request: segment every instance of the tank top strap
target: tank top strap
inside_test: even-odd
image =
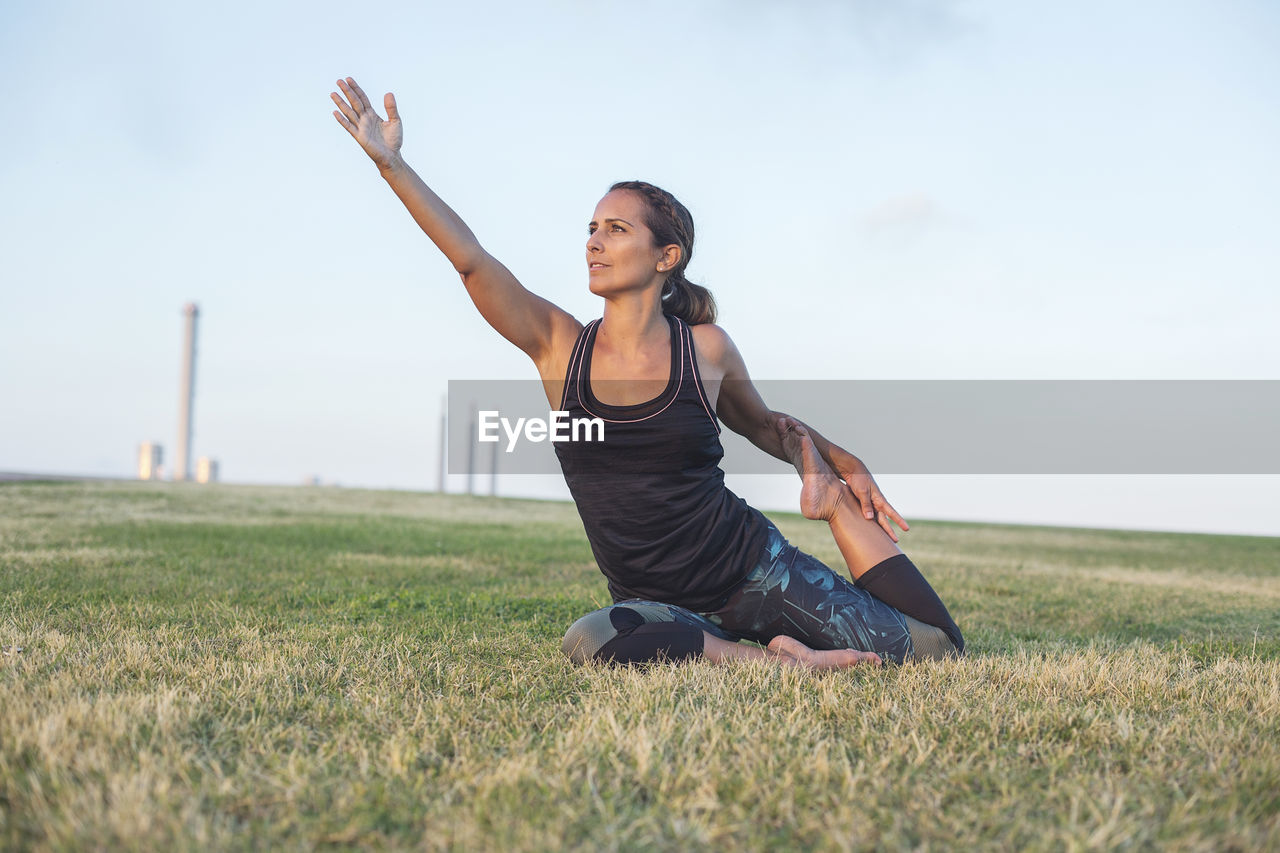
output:
[[[697,364],[696,353],[694,349],[691,329],[689,325],[679,318],[675,318],[679,328],[683,361],[680,368],[682,375],[690,377],[693,381],[687,384],[695,388],[698,401],[719,434],[721,430],[720,423],[710,407]]]
[[[560,410],[567,411],[570,403],[570,390],[574,390],[574,397],[576,401],[576,390],[578,378],[584,360],[583,355],[587,347],[594,338],[594,327],[600,323],[602,319],[599,318],[585,325],[579,334],[571,353],[571,357],[566,370],[565,383],[562,395]]]

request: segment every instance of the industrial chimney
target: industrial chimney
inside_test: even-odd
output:
[[[180,402],[178,440],[173,473],[174,481],[184,481],[190,479],[191,446],[193,425],[195,365],[196,345],[196,327],[199,311],[198,306],[194,303],[188,303],[183,306],[184,324],[184,338],[183,361],[180,379]]]

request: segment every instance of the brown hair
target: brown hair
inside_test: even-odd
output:
[[[611,185],[610,191],[624,190],[634,192],[645,201],[646,213],[645,224],[653,234],[657,246],[677,245],[680,249],[680,259],[668,275],[662,291],[662,306],[664,313],[675,316],[691,325],[715,322],[717,311],[715,300],[708,289],[688,281],[684,272],[693,254],[694,232],[693,220],[689,210],[669,192],[643,181],[622,181]]]

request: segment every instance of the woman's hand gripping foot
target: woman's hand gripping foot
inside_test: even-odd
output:
[[[782,418],[776,423],[784,452],[802,477],[803,485],[800,501],[801,512],[807,519],[830,521],[848,493],[847,487],[832,470],[820,454],[803,426],[792,418]]]

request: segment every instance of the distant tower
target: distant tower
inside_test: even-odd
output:
[[[199,310],[195,303],[188,303],[183,306],[184,324],[184,342],[182,371],[180,378],[180,403],[178,440],[173,475],[175,481],[184,481],[190,479],[190,453],[193,429],[194,391],[196,344],[196,328]]]
[[[439,462],[437,486],[437,491],[442,494],[446,491],[447,451],[447,430],[448,426],[447,409],[447,396],[443,396],[441,406],[439,445]]]

